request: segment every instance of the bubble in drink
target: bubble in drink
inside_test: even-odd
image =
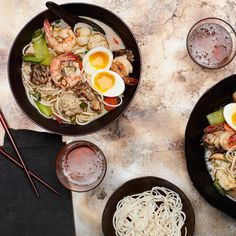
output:
[[[222,66],[227,63],[228,60],[231,55],[232,51],[233,45],[232,39],[229,32],[225,28],[218,24],[214,23],[206,23],[201,25],[191,32],[188,38],[187,45],[188,43],[189,52],[191,56],[198,64],[208,68],[217,68]]]

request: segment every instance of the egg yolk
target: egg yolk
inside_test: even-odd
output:
[[[89,61],[92,66],[97,70],[99,69],[103,69],[107,66],[109,61],[109,57],[106,53],[102,52],[97,52],[93,53],[93,54],[89,56]]]
[[[115,77],[111,74],[107,72],[102,72],[98,74],[97,74],[95,78],[94,79],[94,84],[96,89],[101,92],[104,93],[111,88],[112,88],[115,83]]]
[[[232,115],[232,122],[235,126],[236,124],[236,110]]]

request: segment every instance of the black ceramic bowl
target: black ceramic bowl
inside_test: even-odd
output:
[[[207,169],[204,157],[204,149],[201,145],[201,139],[203,135],[203,129],[209,125],[209,124],[206,118],[206,115],[214,111],[219,108],[219,107],[232,101],[232,94],[236,89],[236,75],[232,75],[218,83],[206,92],[200,99],[195,106],[191,114],[186,128],[185,137],[185,154],[187,162],[187,166],[189,174],[194,186],[199,192],[210,204],[236,219],[236,202],[227,197],[220,194],[213,186],[213,182],[211,177]]]
[[[28,99],[22,82],[21,75],[22,53],[23,47],[31,41],[33,31],[43,26],[43,22],[45,18],[48,18],[50,22],[59,18],[48,10],[46,10],[35,17],[27,24],[25,25],[16,38],[14,42],[9,56],[8,67],[9,82],[13,94],[19,106],[30,119],[43,128],[52,132],[67,135],[83,135],[97,131],[100,129],[105,127],[110,124],[123,114],[130,104],[136,92],[138,86],[126,86],[123,103],[121,106],[87,125],[83,126],[75,125],[59,124],[55,121],[44,118],[31,104]],[[93,18],[105,23],[113,29],[120,37],[124,43],[126,48],[132,50],[134,55],[133,72],[131,76],[139,79],[140,77],[141,65],[139,49],[133,35],[125,23],[119,18],[111,12],[101,7],[83,3],[73,3],[62,5],[64,9],[74,14],[81,16],[85,16]]]
[[[182,229],[182,235],[185,235],[184,227],[188,228],[187,229],[187,236],[191,236],[194,234],[195,222],[195,218],[193,209],[191,203],[185,194],[178,187],[164,179],[159,178],[150,176],[146,176],[148,177],[144,177],[133,179],[125,183],[121,186],[112,194],[107,203],[104,210],[102,220],[102,227],[104,236],[116,236],[115,231],[113,225],[113,216],[116,210],[117,203],[126,196],[130,195],[144,192],[149,190],[156,186],[168,188],[178,193],[182,201],[183,205],[183,210],[186,215],[186,220],[184,226]]]

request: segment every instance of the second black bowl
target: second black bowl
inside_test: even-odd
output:
[[[234,218],[236,219],[236,202],[227,197],[222,195],[215,189],[213,185],[213,181],[207,169],[204,156],[205,156],[205,152],[204,148],[201,144],[201,140],[204,133],[203,131],[209,124],[207,120],[206,115],[214,111],[223,105],[228,103],[232,101],[232,95],[236,88],[236,75],[232,75],[218,83],[206,92],[199,100],[195,106],[190,116],[187,126],[185,134],[185,153],[187,161],[187,166],[189,174],[194,186],[198,191],[210,204]]]

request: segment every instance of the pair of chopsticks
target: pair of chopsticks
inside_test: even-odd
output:
[[[20,162],[17,161],[1,148],[0,149],[0,153],[5,157],[24,170],[37,196],[38,197],[39,197],[39,193],[31,177],[32,176],[47,187],[48,188],[58,195],[60,195],[57,191],[44,181],[38,176],[32,172],[28,170],[20,153],[10,132],[5,118],[0,107],[0,122],[2,125],[9,138],[12,145],[20,161]]]

